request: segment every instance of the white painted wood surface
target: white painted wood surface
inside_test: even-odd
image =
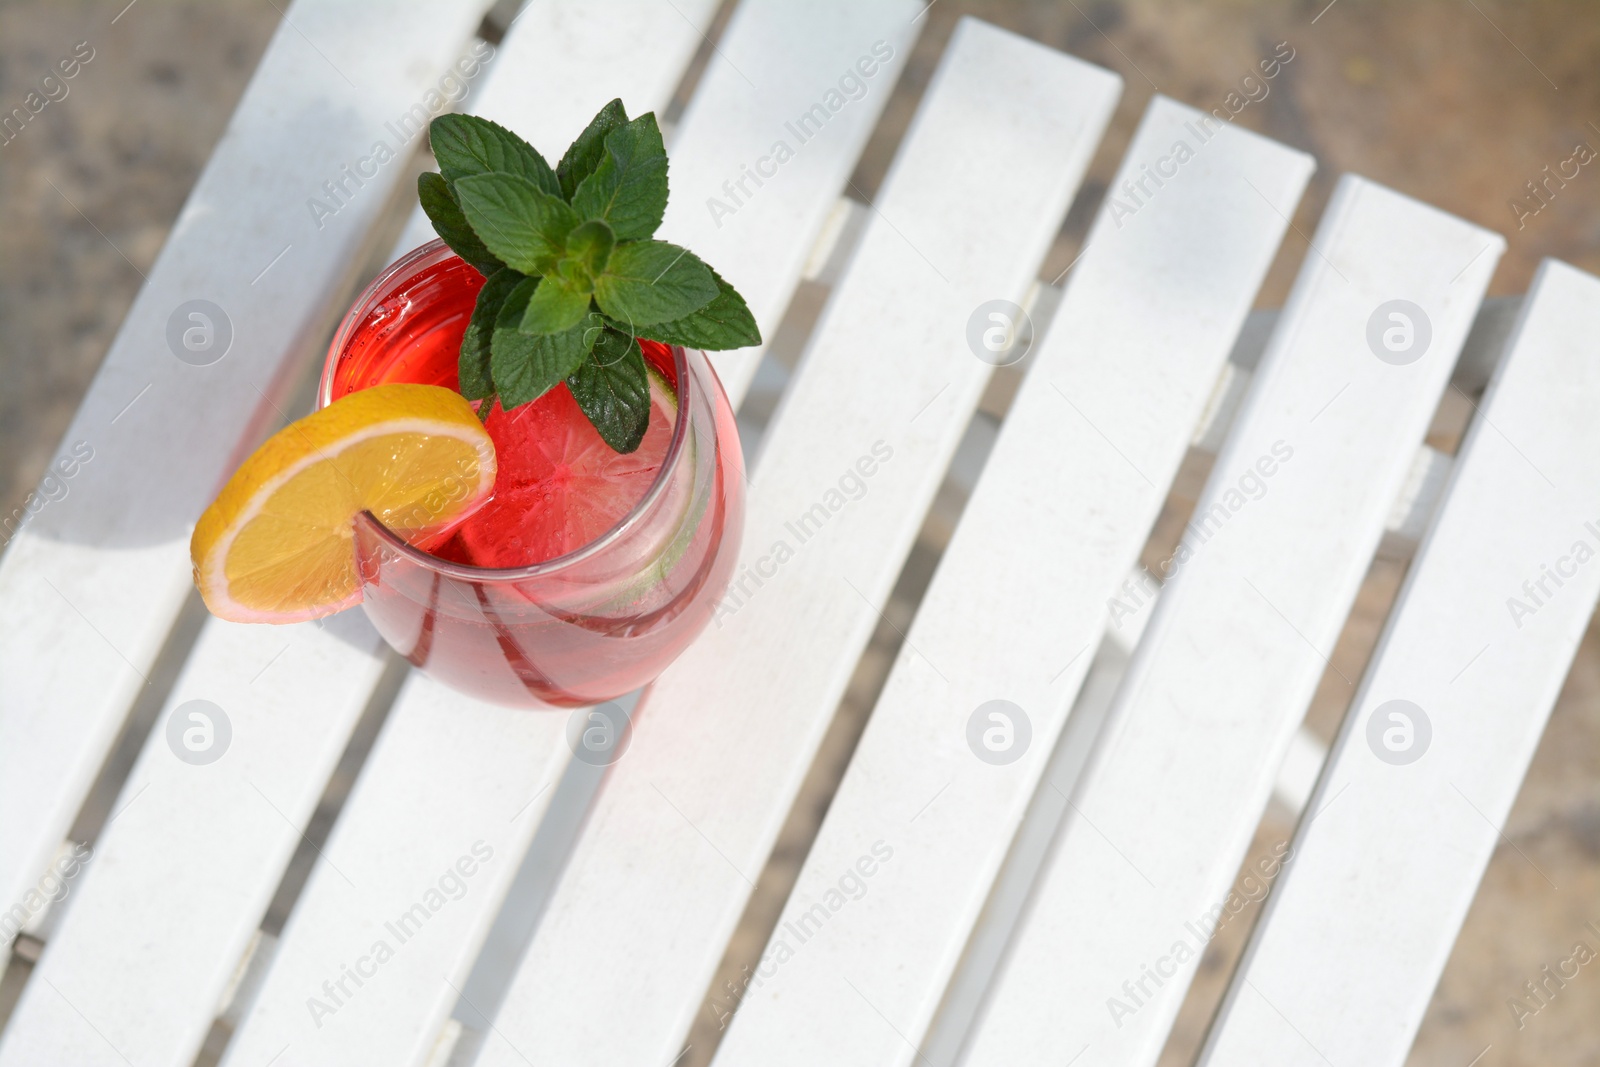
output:
[[[1158,96],[1149,108],[1110,188],[1143,179],[1153,196],[1130,218],[1115,201],[1104,202],[1067,290],[905,642],[919,653],[898,660],[718,1057],[719,1067],[857,1062],[909,1064],[935,1013],[1101,638],[1107,611],[1153,525],[1199,417],[1312,170],[1310,157],[1236,128],[1196,127],[1202,113]],[[989,763],[969,746],[968,722],[982,704],[999,698],[1015,704],[1025,722]],[[1158,189],[1141,171],[1159,165],[1176,173]],[[871,856],[878,840],[893,848],[893,860],[879,864]],[[1179,169],[1171,154],[1180,141],[1196,154]],[[863,855],[872,874],[847,874]]]
[[[254,642],[237,640],[249,627],[220,625],[207,631],[158,719],[84,871],[70,888],[70,907],[48,945],[0,1041],[0,1066],[21,1067],[50,1063],[89,1067],[192,1062],[215,1017],[222,994],[263,915],[346,742],[354,720],[381,669],[380,640],[358,612],[326,621],[321,642],[308,639],[316,624],[271,628],[282,654],[263,671],[256,660]],[[183,761],[169,740],[169,722],[177,714],[181,729],[204,726],[187,718],[195,700],[221,708],[227,727],[211,708],[198,709],[215,721],[211,744],[221,757],[201,765]]]
[[[1306,176],[1303,156],[1229,128],[1117,223],[1109,200],[876,712],[778,930],[826,919],[749,994],[719,1065],[944,1059],[965,1022],[937,1016],[964,953],[997,954],[979,911],[1022,887],[995,880],[1101,635],[1104,609],[1158,508],[1186,441],[1222,452],[1205,509],[1284,427],[1297,452],[1130,626],[1156,619],[1069,812],[974,1034],[967,1062],[1154,1063],[1193,962],[1115,1027],[1107,1002],[1224,894],[1275,777],[1303,784],[1317,754],[1292,749],[1291,733],[1386,520],[1385,549],[1407,554],[1456,464],[1415,444],[1498,254],[1498,238],[1358,180],[1336,195],[1260,374],[1215,375]],[[661,235],[696,248],[743,291],[769,337],[808,269],[840,288],[770,431],[751,499],[745,585],[726,616],[647,696],[633,748],[613,774],[477,1062],[672,1063],[989,371],[966,350],[966,315],[986,298],[1022,296],[1109,117],[1115,77],[979,23],[963,23],[875,208],[838,200],[925,19],[916,0],[811,5],[742,0],[672,138],[674,199]],[[18,899],[55,852],[187,593],[186,536],[205,498],[269,426],[403,163],[386,166],[318,229],[304,203],[432,87],[476,27],[487,0],[406,6],[300,0],[290,12],[62,446],[86,442],[96,455],[0,560],[0,640],[0,809],[31,816],[0,822],[0,890]],[[1362,691],[1299,844],[1214,1032],[1206,1064],[1402,1061],[1600,588],[1582,568],[1518,630],[1501,603],[1597,521],[1595,378],[1582,344],[1600,327],[1595,278],[1547,263],[1481,425]],[[377,639],[355,615],[319,627],[245,628],[209,620],[65,905],[0,1043],[0,1066],[192,1061],[377,676]],[[447,1020],[567,765],[566,718],[485,708],[414,674],[402,692],[281,941],[252,974],[226,1064],[442,1064],[463,1027]],[[560,146],[611,96],[661,112],[710,27],[716,0],[531,0],[463,107]],[[1428,759],[1399,768],[1376,761],[1362,731],[1382,688],[1426,694],[1435,732]],[[1382,366],[1365,349],[1366,314],[1394,296],[1420,301],[1433,319],[1432,349],[1416,366]],[[186,366],[167,349],[167,315],[195,296],[228,309],[233,347],[215,366]],[[994,696],[1026,707],[1034,737],[1018,763],[984,766],[964,741],[966,715]],[[167,718],[192,698],[223,705],[234,734],[223,760],[190,766],[168,747]],[[1122,170],[1136,182],[1189,112],[1159,99]],[[590,55],[622,32],[636,60],[594,82]],[[736,404],[762,352],[713,357]],[[852,489],[840,481],[880,438],[894,450]],[[831,517],[801,545],[791,525],[819,504]],[[830,117],[803,145],[794,124],[816,104]],[[770,577],[762,561],[779,538],[799,547]],[[1435,677],[1445,656],[1479,651],[1458,678]],[[400,248],[432,236],[416,212]],[[1039,454],[1080,458],[1036,473]]]
[[[1272,895],[1201,1060],[1207,1067],[1327,1064],[1400,1065],[1407,1054],[1516,795],[1600,590],[1600,475],[1594,460],[1600,453],[1600,377],[1593,342],[1600,333],[1600,279],[1547,259],[1533,283],[1508,352],[1462,448],[1457,474],[1405,585],[1310,809],[1318,815],[1296,836],[1293,859]],[[1409,700],[1428,719],[1427,736],[1414,712],[1391,721],[1386,705]],[[1508,983],[1507,994],[1534,1011],[1541,1006]],[[1592,940],[1575,927],[1574,940]]]
[[[675,197],[701,207],[698,189],[719,187],[727,159],[755,158],[770,145],[769,133],[823,92],[798,72],[845,69],[877,40],[893,42],[890,52],[910,47],[912,4],[837,5],[819,33],[814,24],[824,11],[759,0],[740,10],[717,49],[727,58],[713,63],[673,146]],[[893,72],[884,68],[876,74],[879,96],[854,102],[855,111],[831,119],[822,137],[804,146],[807,166],[784,169],[785,184],[741,207],[739,241],[723,243],[723,251],[751,267],[794,261],[782,271],[762,270],[749,281],[727,269],[771,329],[775,327],[802,267],[814,229],[825,217],[886,96]],[[347,834],[328,850],[336,867],[392,852],[394,838],[409,832],[410,813],[390,806],[387,797],[437,775],[455,773],[480,762],[480,755],[455,743],[456,725],[438,709],[454,706],[479,717],[519,720],[529,713],[479,705],[421,679],[404,690],[384,731],[396,740],[372,754],[346,812]],[[294,1002],[305,974],[335,967],[340,949],[329,933],[361,922],[366,902],[347,896],[331,874],[310,883],[267,979],[257,1010],[248,1013],[241,1047],[267,1046],[285,1034],[303,1054],[331,1063],[369,1053],[359,1029],[325,1029],[296,1035],[294,1013],[274,1006]],[[507,748],[522,752],[525,765],[558,768],[567,760],[564,713],[553,713],[542,731],[485,731],[478,740],[503,757]],[[458,988],[507,885],[500,882],[450,914],[461,935],[447,969]],[[391,1038],[436,1026],[449,1004],[416,1002],[429,991],[422,983],[386,998],[372,1024],[388,1030]],[[462,834],[497,817],[499,782],[487,782],[483,795],[469,790],[435,799],[438,826],[456,824]],[[794,70],[767,73],[766,91],[754,93],[734,65],[759,55],[774,40],[794,41],[785,60]],[[528,109],[537,100],[512,83],[513,97],[503,94],[497,79],[484,99],[485,113],[522,130],[517,117],[497,107]],[[509,38],[499,69],[549,71],[554,57],[514,52]],[[570,116],[572,128],[547,139],[567,142],[607,97],[605,93]],[[538,822],[530,817],[506,847],[520,857]],[[422,968],[430,980],[439,958],[418,956],[396,961],[395,967]],[[431,750],[451,768],[420,768],[408,757]],[[801,250],[791,256],[762,256],[770,242]],[[595,51],[563,43],[572,63]],[[537,16],[530,12],[512,30],[537,45],[523,27]],[[665,105],[634,100],[629,103],[634,113]],[[535,125],[552,121],[543,113]],[[724,268],[713,252],[705,256]]]
[[[362,773],[283,933],[260,993],[248,1008],[223,1061],[228,1067],[256,1067],[278,1056],[295,1065],[410,1067],[422,1063],[431,1050],[569,756],[562,736],[567,716],[461,704],[457,695],[414,671],[373,747],[367,767],[407,768],[410,775]]]
[[[253,1042],[292,1044],[300,1062],[422,1062],[458,994],[437,975],[460,987],[549,800],[548,788],[535,801],[531,768],[547,788],[560,776],[567,752],[558,742],[564,716],[534,716],[473,703],[416,675],[403,691],[348,805],[341,836],[327,845],[327,864],[312,876],[254,1002],[244,1008],[240,1032],[228,1054],[249,1058]],[[620,94],[633,113],[664,108],[716,10],[715,0],[673,4],[660,0],[633,0],[625,12],[552,0],[530,4],[516,19],[502,45],[493,76],[470,110],[508,125],[538,145],[566,145],[608,99]],[[337,936],[374,927],[374,899],[350,894],[339,869],[379,869],[385,882],[427,884],[436,858],[429,844],[458,845],[475,827],[500,863],[482,866],[481,884],[429,931],[428,949],[399,956],[388,965],[395,987],[349,1011],[360,1021],[334,1026],[326,1014],[309,1012],[297,984],[325,969],[336,982],[345,963]],[[416,783],[450,777],[494,761],[497,754],[518,768],[481,792],[462,787],[430,811],[431,824],[391,798],[416,792]],[[617,15],[625,15],[623,45],[640,58],[606,85],[594,82],[590,59],[601,46],[618,46]],[[432,235],[418,209],[396,253]],[[500,819],[506,788],[529,790],[515,819]],[[478,732],[463,731],[452,710],[482,726]],[[396,853],[395,840],[417,840],[420,848]],[[432,757],[452,766],[426,769],[417,763]]]
[[[913,538],[991,368],[968,349],[965,325],[974,308],[997,296],[1020,300],[1068,205],[1119,92],[1116,76],[970,19],[959,26],[879,196],[874,215],[770,428],[750,493],[742,572],[761,573],[703,637],[643,696],[632,747],[611,772],[478,1061],[488,1067],[539,1058],[561,1064],[671,1063],[678,1054],[712,974]],[[573,966],[583,959],[620,961],[613,967]]]
[[[41,874],[66,832],[192,586],[187,547],[192,524],[228,473],[276,418],[289,367],[325,325],[322,302],[341,279],[405,165],[384,165],[319,229],[306,203],[345,166],[371,154],[376,139],[399,140],[385,127],[426,96],[471,35],[487,5],[481,0],[298,0],[281,26],[137,298],[64,439],[63,454],[80,442],[94,453],[71,479],[68,496],[47,506],[12,540],[0,567],[0,675],[0,811],[29,815],[0,819],[0,900],[16,901]],[[169,348],[168,334],[191,326],[179,309],[199,298],[221,307],[231,327],[231,346],[207,367],[183,362]],[[223,340],[218,322],[212,350],[195,358],[215,356]]]
[[[1236,424],[1218,459],[1184,541],[1192,551],[1163,591],[1024,917],[971,1038],[966,1064],[976,1067],[1077,1057],[1079,1067],[1153,1065],[1205,944],[1190,930],[1226,897],[1271,791],[1273,778],[1320,677],[1504,243],[1496,236],[1359,178],[1345,177],[1335,192]],[[1381,361],[1367,346],[1368,323],[1387,301],[1413,300],[1431,322],[1431,341],[1410,364]],[[1162,985],[1143,978],[1145,966],[1159,967]]]
[[[742,0],[717,47],[717,52],[675,132],[672,144],[671,198],[660,236],[694,250],[744,293],[767,339],[777,327],[828,218],[848,189],[849,178],[927,20],[915,18],[922,5],[918,0],[877,0],[796,4],[789,0]],[[735,406],[745,393],[765,347],[710,354],[713,365]]]
[[[245,758],[281,787],[271,793],[283,815],[273,833],[239,834],[256,823],[263,798],[214,776],[169,774],[162,780],[170,811],[204,810],[206,818],[120,821],[107,829],[101,851],[125,857],[95,876],[95,890],[76,905],[44,964],[44,977],[96,1005],[96,1026],[126,1031],[154,1047],[183,1047],[202,1038],[215,1012],[218,996],[257,924],[336,758],[376,682],[374,635],[358,611],[326,628],[243,626],[208,618],[176,691],[218,702],[252,750]],[[589,59],[603,37],[616,42],[618,29],[581,4],[543,0],[522,11],[502,45],[500,59],[466,103],[544,143],[567,143],[609,97],[606,92],[623,92],[638,110],[665,106],[715,11],[715,1],[635,0],[626,32],[641,59],[606,87],[593,84]],[[9,1030],[25,1064],[85,1030],[35,986]],[[181,869],[199,855],[214,857],[207,877],[173,879],[159,896],[143,890],[163,869]],[[176,763],[158,726],[144,747],[143,766]],[[123,961],[133,958],[150,981],[128,989]],[[539,71],[552,85],[530,93],[529,71]],[[135,794],[142,780],[136,771],[119,804]],[[276,693],[282,671],[294,671],[294,683]]]
[[[527,0],[512,22],[498,50],[499,61],[481,95],[469,96],[461,109],[508,125],[541,151],[553,167],[568,144],[610,99],[621,98],[630,115],[664,111],[711,26],[719,0],[607,0],[602,4],[565,0]],[[419,207],[414,210],[397,245],[397,254],[436,239],[431,224]],[[598,65],[594,58],[614,50],[628,61]]]

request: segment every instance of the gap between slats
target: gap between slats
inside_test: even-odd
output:
[[[850,258],[871,209],[849,197],[841,199],[810,255],[805,277],[739,411],[741,436],[752,455],[832,286]],[[904,625],[913,614],[939,555],[980,472],[1026,363],[1001,370],[968,429],[891,600],[890,618]],[[193,605],[162,654],[168,669],[151,674],[162,690],[159,699],[141,700],[142,715],[136,709],[78,816],[70,840],[92,842],[196,634],[204,615]],[[1192,462],[1206,462],[1224,439],[1277,313],[1270,309],[1253,312],[1217,385],[1214,401],[1194,435]],[[1418,451],[1407,493],[1397,500],[1380,554],[1399,564],[1408,560],[1448,473],[1451,456],[1425,445]],[[215,1049],[266,963],[277,934],[270,915],[286,916],[302,883],[308,845],[302,844],[277,894],[261,935],[252,945],[223,1004],[209,1049]],[[1485,301],[1455,371],[1454,384],[1470,396],[1481,392],[1522,298],[1506,297]],[[1070,723],[1093,724],[1121,674],[1139,631],[1109,631]],[[1303,728],[1276,790],[1277,816],[1296,815],[1326,753],[1326,745]],[[342,307],[387,259],[387,251],[410,213],[408,184],[388,209],[334,307]],[[851,685],[851,696],[870,703],[899,644],[892,625],[880,626]],[[1036,338],[1047,330],[1064,288],[1040,280],[1024,303]],[[29,969],[59,912],[37,915],[19,945],[19,967]],[[337,813],[342,793],[332,781],[314,820],[324,835]],[[379,724],[399,684],[396,678],[363,717]],[[353,743],[338,775],[354,777],[368,747]],[[296,390],[296,411],[307,405],[317,377],[308,373]],[[1064,754],[1085,744],[1082,725],[1061,745]],[[481,1019],[464,1005],[457,1009],[457,1020],[481,1026]],[[416,172],[432,163],[424,149],[409,164]],[[1060,815],[1040,813],[1029,821],[1049,823]],[[830,740],[829,747],[853,743],[849,737]],[[1139,620],[1148,619],[1148,605],[1141,605]],[[1058,770],[1074,761],[1063,754]],[[474,975],[480,986],[495,981]]]
[[[1465,429],[1466,404],[1482,392],[1523,299],[1513,295],[1484,301],[1451,378],[1455,393],[1442,403],[1427,444],[1418,447],[1406,485],[1395,501],[1368,582],[1382,620],[1387,614],[1396,583],[1436,505],[1452,464],[1453,443]],[[886,612],[903,627],[914,613],[943,544],[956,523],[1027,365],[1026,361],[998,373],[964,439]],[[1167,506],[1183,505],[1184,481],[1198,482],[1225,438],[1278,313],[1275,308],[1253,311],[1217,384],[1214,399],[1194,433],[1186,475],[1180,475]],[[1127,629],[1108,631],[1054,759],[1052,777],[1069,784],[1086,755],[1154,600],[1148,597]],[[1327,745],[1318,733],[1302,725],[1281,766],[1272,804],[1257,835],[1283,837],[1298,817],[1326,757]],[[1019,904],[1061,812],[1038,803],[1019,837],[1019,857],[995,891],[998,898],[1010,896],[1010,908]],[[870,212],[864,205],[845,197],[813,253],[809,273],[814,284],[829,281],[849,258],[852,238]],[[850,687],[870,706],[899,645],[899,634],[882,626]],[[768,355],[745,405],[768,413],[774,407],[792,367]],[[1035,338],[1046,333],[1064,288],[1041,279],[1024,302]],[[962,1020],[946,1017],[923,1050],[943,1067],[940,1053],[964,1027]],[[998,953],[1009,927],[990,920],[973,952],[977,957]],[[1362,663],[1370,652],[1370,640],[1349,631],[1340,636],[1339,648]],[[969,964],[956,983],[966,982],[969,999],[981,992],[984,963]],[[719,973],[719,983],[738,976],[748,961],[731,952]],[[758,442],[762,422],[741,409],[741,433]],[[1242,940],[1249,926],[1242,922],[1229,935]],[[764,930],[749,938],[757,946],[765,943]],[[756,918],[746,915],[739,937]],[[1390,576],[1375,573],[1388,563]],[[848,763],[848,747],[837,762]],[[762,887],[773,874],[770,863]]]
[[[548,887],[540,884],[556,875],[600,778],[595,769],[576,765],[557,787],[550,816],[541,825],[518,870],[508,898],[453,1013],[438,1036],[428,1064],[442,1064],[470,1054],[474,1029],[485,1025],[471,1003],[491,1011],[502,987]],[[373,737],[397,698],[409,667],[396,659],[397,670],[380,685],[336,777],[329,785],[330,800],[319,806],[314,825],[322,831],[303,843],[280,887],[266,921],[248,949],[221,1004],[209,1045],[194,1066],[206,1067],[220,1059],[229,1038],[244,1016],[269,971],[283,924],[304,886],[320,840],[325,840],[371,748]],[[664,136],[670,145],[676,121],[695,91],[735,5],[727,1],[720,6],[695,55],[686,66],[668,107],[660,109]],[[363,279],[376,274],[393,256],[395,243],[415,220],[415,204],[408,191],[413,182],[406,184],[408,193],[392,204],[376,249],[384,252],[365,265]],[[478,37],[498,46],[529,0],[501,0],[487,14]],[[424,144],[411,162],[413,172],[432,170],[436,164]],[[305,384],[308,402],[318,376],[309,376]],[[629,705],[635,697],[624,697],[621,702]]]
[[[208,615],[196,592],[191,590],[138,694],[81,801],[64,846],[90,845],[113,816],[112,809],[182,668],[190,656]],[[414,196],[414,178],[405,178],[376,211],[373,224],[361,235],[356,251],[320,303],[296,351],[284,361],[285,373],[273,384],[271,401],[280,411],[299,412],[311,410],[322,365],[321,354],[353,299],[389,260],[389,252],[404,223]],[[52,928],[67,913],[73,896],[70,892],[59,904],[48,904],[32,916],[9,962],[5,947],[0,945],[0,1033],[4,1030]],[[428,155],[421,145],[400,166],[419,173]],[[465,47],[499,33],[487,17],[476,36]],[[262,439],[288,422],[282,418],[263,428]]]
[[[425,144],[420,143],[398,164],[408,174],[377,210],[373,224],[366,229],[349,264],[323,301],[315,329],[300,355],[289,361],[297,370],[279,383],[279,411],[297,413],[312,410],[322,367],[321,353],[352,300],[391,259],[390,253],[414,204],[414,175],[433,165]],[[221,1031],[225,1034],[227,1011],[239,997],[248,994],[251,976],[259,972],[309,870],[319,840],[324,840],[408,667],[392,654],[390,668],[377,686],[287,868],[260,930],[242,959],[219,1007]],[[108,755],[83,800],[66,844],[92,844],[112,817],[113,807],[181,670],[190,657],[208,615],[193,591]],[[68,912],[75,895],[70,893],[59,904],[48,905],[31,918],[0,992],[0,1032],[4,1029],[52,930]],[[505,28],[496,22],[496,12],[518,5],[502,3],[484,19],[476,35],[465,42],[464,57],[479,40],[497,41]],[[213,1063],[218,1027],[214,1025],[212,1037],[196,1063]]]
[[[741,430],[748,430],[752,451],[758,446],[764,406],[768,415],[786,380],[790,362],[808,334],[815,318],[806,319],[806,305],[820,305],[852,250],[869,210],[854,200],[842,200],[808,267],[808,283],[790,311],[799,318],[792,330],[796,347],[774,345],[741,414]],[[1007,405],[1002,386],[991,392],[969,428],[953,467],[925,524],[913,558],[919,554],[930,573],[941,544],[955,524]],[[1398,502],[1384,550],[1395,560],[1404,560],[1415,546],[1415,532],[1433,508],[1449,458],[1435,450],[1423,449],[1418,458],[1419,475],[1412,494]],[[1218,402],[1210,419],[1196,430],[1196,453],[1212,454],[1225,432],[1259,350],[1249,350],[1252,329],[1249,325],[1218,387]],[[1515,309],[1515,300],[1503,304],[1487,303],[1456,372],[1456,382],[1468,393],[1478,392],[1494,357],[1492,339],[1500,322],[1508,321]],[[370,253],[346,280],[343,299],[332,301],[330,307],[340,309],[378,265],[405,215],[404,204],[409,201],[409,188],[402,186],[404,195],[384,215],[393,225],[378,230],[368,243]],[[1060,294],[1059,287],[1040,285],[1029,300],[1035,332],[1042,334]],[[926,583],[913,574],[910,563],[896,588],[895,601],[909,618]],[[1115,649],[1102,648],[1099,658],[1103,663],[1085,686],[1086,695],[1115,683],[1119,666]],[[110,762],[90,796],[115,796],[121,782]],[[194,631],[185,639],[182,627],[174,631],[172,655],[180,662]],[[87,802],[74,833],[75,840],[98,821],[91,813],[91,802]],[[124,745],[132,738],[136,752],[139,717],[131,718]],[[893,658],[893,649],[881,650],[876,636],[873,647],[886,663]],[[1262,311],[1256,317],[1269,328],[1272,313]],[[286,901],[275,902],[275,908],[292,906],[292,890]],[[241,979],[251,970],[241,963]],[[1092,717],[1076,712],[1073,721]],[[1477,345],[1480,331],[1489,340]],[[312,379],[308,377],[302,388],[302,397]],[[885,633],[885,644],[891,643],[893,633]],[[709,39],[703,52],[709,53],[712,46]],[[330,329],[336,313],[330,312]]]

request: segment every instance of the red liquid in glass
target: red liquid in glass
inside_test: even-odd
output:
[[[358,523],[357,542],[365,579],[364,606],[382,635],[413,662],[455,687],[500,703],[580,705],[613,698],[653,679],[707,623],[731,573],[742,516],[742,467],[732,415],[707,363],[685,438],[675,459],[669,453],[676,422],[679,365],[670,347],[640,341],[655,380],[651,426],[638,451],[619,456],[601,441],[564,384],[510,414],[497,408],[487,422],[499,466],[492,500],[447,534],[424,546],[438,562],[382,544],[385,533]],[[458,349],[484,278],[457,257],[448,256],[390,284],[345,332],[332,369],[330,400],[380,384],[402,382],[457,387]],[[554,572],[525,575],[515,571],[562,557],[577,561]],[[649,503],[629,517],[658,481],[663,483]]]
[[[526,567],[570,553],[596,540],[622,520],[651,487],[670,444],[676,408],[671,351],[667,346],[647,340],[640,345],[658,381],[649,428],[638,449],[629,454],[616,454],[600,437],[563,384],[536,401],[507,412],[497,406],[485,423],[496,450],[498,469],[493,498],[455,527],[447,540],[420,545],[443,559],[486,568]],[[484,278],[457,258],[424,270],[404,291],[372,308],[346,347],[333,397],[380,384],[401,382],[458,388],[458,348]]]

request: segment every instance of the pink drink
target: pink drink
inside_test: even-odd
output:
[[[742,461],[731,411],[708,361],[700,352],[640,341],[651,371],[653,404],[649,429],[638,451],[620,456],[603,443],[564,385],[509,414],[497,408],[486,424],[496,447],[498,470],[493,499],[429,545],[409,546],[367,514],[357,520],[356,549],[364,581],[364,609],[385,639],[412,662],[454,688],[497,703],[580,705],[614,698],[654,679],[705,625],[730,576],[742,523]],[[389,381],[457,386],[458,349],[483,278],[437,241],[404,257],[373,284],[348,315],[331,348],[322,384],[321,403]]]

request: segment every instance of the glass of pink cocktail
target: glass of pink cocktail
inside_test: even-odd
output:
[[[357,518],[354,539],[366,612],[384,639],[414,664],[456,689],[499,704],[576,706],[614,698],[653,680],[708,622],[733,568],[743,517],[742,458],[731,408],[703,352],[640,339],[652,390],[650,426],[637,450],[619,454],[604,443],[564,384],[509,412],[496,406],[486,420],[498,467],[492,499],[465,519],[412,545],[367,513]],[[401,382],[458,388],[458,353],[484,276],[436,240],[403,257],[374,282],[352,308],[334,338],[321,382],[319,407],[371,386]],[[463,494],[476,471],[462,471]]]

